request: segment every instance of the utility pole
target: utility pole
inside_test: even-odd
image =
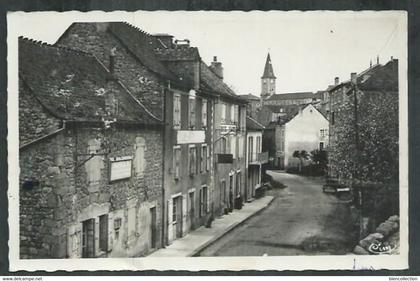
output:
[[[354,191],[355,182],[358,178],[358,168],[360,151],[359,150],[359,138],[358,115],[358,101],[357,94],[358,90],[357,83],[357,73],[351,73],[351,83],[353,92],[354,112],[354,120],[355,142],[355,160],[353,163],[352,188]],[[358,196],[360,209],[359,218],[359,238],[362,239],[364,234],[363,219],[362,211],[363,207],[362,205],[363,203],[362,192],[360,183],[359,182],[358,191]]]

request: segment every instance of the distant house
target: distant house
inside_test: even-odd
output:
[[[110,71],[93,55],[27,39],[19,38],[19,134],[20,188],[19,192],[20,232],[20,258],[83,258],[106,257],[128,257],[145,255],[162,246],[162,220],[160,215],[162,211],[162,172],[161,165],[163,161],[162,142],[163,124],[140,103],[118,82]]]
[[[329,123],[325,116],[312,105],[310,104],[300,108],[298,112],[291,120],[284,124],[284,132],[282,136],[284,139],[284,166],[287,170],[288,167],[298,167],[300,159],[293,157],[294,152],[304,150],[309,153],[314,150],[325,150],[328,145],[328,133]]]
[[[269,151],[271,165],[280,169],[287,169],[293,167],[297,167],[301,161],[297,158],[293,157],[294,152],[304,150],[309,153],[314,150],[324,150],[328,145],[328,120],[322,113],[311,104],[295,107],[286,114],[278,118],[278,120],[270,122],[264,131],[263,140],[263,149]]]
[[[247,94],[245,95],[241,95],[239,96],[248,102],[247,107],[247,115],[255,119],[261,107],[261,98],[251,94]]]

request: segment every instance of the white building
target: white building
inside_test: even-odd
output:
[[[289,167],[297,167],[300,162],[299,158],[293,157],[294,151],[302,151],[304,150],[309,153],[314,150],[324,150],[328,145],[328,133],[329,123],[325,116],[311,104],[309,104],[300,108],[297,114],[284,125],[284,166],[286,170]]]

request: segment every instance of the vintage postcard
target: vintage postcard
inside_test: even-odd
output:
[[[211,12],[205,11],[95,12],[14,12],[8,14],[8,128],[10,270],[235,270],[353,270],[408,269],[408,167],[407,78],[407,13],[403,11],[293,11]]]

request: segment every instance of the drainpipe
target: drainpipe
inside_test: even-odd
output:
[[[163,147],[162,164],[162,208],[161,206],[162,212],[162,223],[161,240],[161,244],[162,248],[166,248],[165,233],[166,228],[165,213],[166,198],[165,193],[165,164],[166,146],[165,139],[167,126],[166,121],[166,114],[167,90],[170,90],[170,83],[168,80],[167,85],[167,89],[163,88],[163,124],[162,143]]]

